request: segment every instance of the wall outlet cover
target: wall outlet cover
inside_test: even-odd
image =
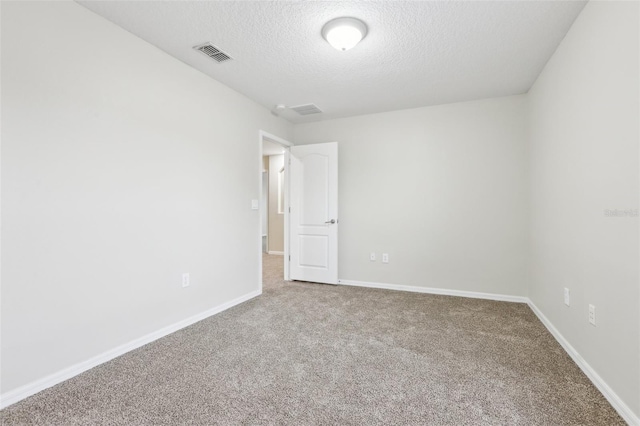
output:
[[[593,325],[594,327],[596,324],[596,315],[595,306],[591,304],[589,304],[589,323]]]

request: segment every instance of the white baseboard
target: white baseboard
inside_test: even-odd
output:
[[[466,291],[437,288],[412,286],[392,284],[367,282],[348,280],[343,280],[339,279],[337,283],[344,285],[363,287],[384,289],[402,291],[421,293],[454,296],[501,301],[520,303],[528,303],[528,297],[497,294]]]
[[[274,255],[284,255],[284,252],[280,251],[268,251],[267,254]]]
[[[262,294],[261,290],[257,290],[230,301],[222,304],[146,335],[77,364],[55,373],[0,395],[0,409],[4,408],[41,391],[67,380],[88,370],[124,354],[202,320]]]
[[[536,315],[558,342],[596,387],[604,396],[623,419],[630,425],[636,426],[640,425],[640,419],[622,400],[572,346],[565,338],[531,300],[528,300],[528,305]]]

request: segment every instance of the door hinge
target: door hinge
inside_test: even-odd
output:
[[[291,211],[291,207],[289,207],[289,214]]]
[[[289,254],[288,258],[289,262],[291,260],[291,256]]]

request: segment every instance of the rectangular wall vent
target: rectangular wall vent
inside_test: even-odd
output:
[[[195,46],[193,48],[219,63],[226,61],[233,59],[229,55],[219,49],[210,43],[206,43],[201,45]]]
[[[306,115],[322,113],[322,109],[321,111],[316,105],[312,104],[305,104],[307,105],[302,105],[290,107],[290,109],[296,111],[298,114],[302,115]]]

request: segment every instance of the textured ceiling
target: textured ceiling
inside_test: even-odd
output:
[[[289,109],[279,114],[292,122],[303,122],[423,106],[526,93],[586,3],[582,1],[279,1],[80,1],[81,4],[177,58],[270,109],[276,104],[291,106],[313,103],[323,110],[322,114],[303,117]],[[367,37],[352,50],[341,52],[334,49],[321,37],[321,27],[328,21],[339,16],[354,16],[366,22],[369,28]],[[191,48],[208,40],[231,56],[233,61],[217,63]]]

